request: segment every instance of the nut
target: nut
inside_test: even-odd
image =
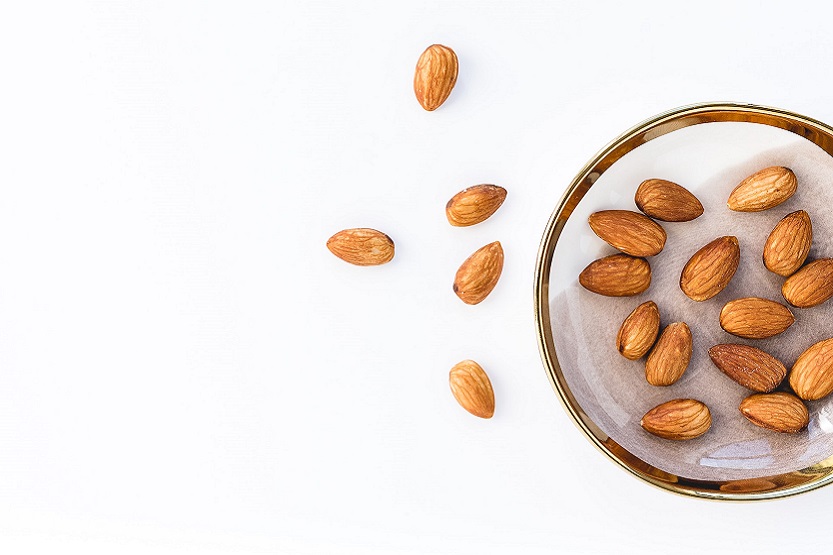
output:
[[[601,295],[617,297],[636,295],[645,291],[651,284],[651,271],[649,263],[643,258],[637,258],[623,254],[616,254],[599,259],[593,262],[584,269],[579,276],[579,283],[588,290]]]
[[[702,215],[704,211],[702,204],[690,191],[675,183],[660,179],[650,179],[641,183],[636,192],[634,200],[639,210],[654,219],[671,222],[681,222],[690,221]]]
[[[727,376],[742,386],[757,392],[769,392],[775,389],[783,380],[787,373],[785,366],[775,358],[764,351],[755,347],[739,344],[720,344],[710,348],[708,352],[713,363]]]
[[[753,394],[742,401],[739,408],[744,417],[757,426],[778,432],[787,433],[795,433],[805,428],[809,422],[809,416],[808,409],[799,398],[791,394],[783,392],[764,394]]]
[[[740,258],[740,251],[737,238],[733,236],[725,236],[714,240],[703,247],[694,254],[685,265],[681,274],[680,285],[683,292],[691,299],[697,301],[704,301],[713,297],[726,287],[736,272]]]
[[[788,278],[782,285],[782,294],[786,301],[793,306],[800,308],[809,308],[820,304],[833,297],[833,258],[817,259],[806,265]]]
[[[414,79],[414,89],[417,99],[422,107],[429,112],[435,110],[443,104],[449,96],[456,82],[458,71],[458,60],[456,54],[451,48],[437,44],[428,47],[421,55],[417,63]]]
[[[666,241],[666,233],[661,226],[646,216],[633,211],[621,210],[605,210],[591,214],[588,220],[591,229],[602,239],[615,248],[626,254],[639,257],[652,256],[662,251]]]
[[[833,337],[819,342],[806,349],[798,358],[792,367],[789,378],[789,384],[793,391],[802,399],[810,401],[820,399],[833,392]]]
[[[736,336],[751,339],[761,339],[774,336],[788,329],[794,323],[795,318],[789,308],[775,301],[754,297],[735,299],[725,304],[720,314],[720,325],[727,332]]]
[[[449,373],[449,384],[453,395],[459,404],[470,413],[476,416],[487,419],[493,416],[495,408],[495,400],[491,382],[482,367],[476,362],[472,360],[464,360],[455,365]]]
[[[659,331],[660,321],[660,315],[657,305],[652,300],[638,305],[624,321],[617,335],[617,348],[620,354],[630,360],[637,360],[646,354],[654,344]]]
[[[459,227],[471,226],[484,221],[497,211],[506,198],[507,192],[503,187],[489,184],[482,184],[465,189],[453,196],[446,205],[446,214],[449,224]]]
[[[673,440],[690,440],[705,434],[711,426],[711,416],[708,407],[702,402],[692,399],[676,399],[661,404],[647,412],[643,417],[640,424],[646,431],[661,438]]]
[[[668,386],[674,384],[683,374],[687,368],[690,360],[693,348],[692,336],[688,325],[684,322],[677,322],[666,326],[647,358],[645,368],[646,379],[651,385],[660,386]]]
[[[754,212],[766,210],[782,203],[792,196],[797,188],[797,179],[794,173],[788,168],[777,166],[772,166],[759,171],[743,180],[731,193],[726,204],[730,210],[744,212]]]
[[[813,237],[812,224],[808,214],[803,209],[791,213],[786,216],[777,224],[768,237],[763,250],[763,262],[768,270],[787,278],[800,268],[808,256],[811,246]]]
[[[468,304],[473,305],[480,303],[489,295],[496,285],[501,275],[504,261],[504,254],[500,241],[495,241],[475,251],[469,258],[464,261],[457,271],[452,289],[462,301]]]
[[[386,263],[393,259],[395,249],[393,241],[385,233],[369,228],[344,229],[330,237],[326,243],[327,247],[334,255],[351,264],[363,266],[378,265]]]

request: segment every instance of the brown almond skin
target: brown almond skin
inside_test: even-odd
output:
[[[763,261],[766,268],[774,273],[784,277],[788,277],[797,271],[805,261],[811,248],[813,236],[812,225],[809,215],[803,209],[791,213],[786,216],[777,224],[768,237],[763,250]]]
[[[446,214],[448,222],[452,225],[458,227],[471,226],[483,222],[496,212],[504,202],[508,191],[502,187],[490,184],[483,184],[464,189],[453,196],[446,205]]]
[[[656,436],[671,440],[688,440],[696,438],[706,433],[711,425],[711,416],[708,407],[702,402],[692,399],[675,399],[659,405],[646,413],[640,423],[643,429]]]
[[[761,339],[771,337],[781,333],[790,327],[796,320],[790,309],[780,303],[766,299],[754,297],[735,299],[725,304],[720,314],[720,325],[727,332],[736,336],[751,339]]]
[[[443,45],[435,44],[428,47],[421,55],[417,63],[414,79],[414,90],[418,101],[425,110],[432,111],[440,107],[448,98],[456,82],[458,74],[458,59],[455,52],[450,48]]]
[[[772,166],[759,171],[743,180],[730,194],[727,205],[730,210],[744,212],[755,212],[769,209],[782,203],[791,197],[797,189],[797,179],[794,173],[788,168],[777,166]]]
[[[789,377],[789,384],[793,391],[802,399],[810,401],[821,399],[833,392],[833,337],[819,342],[806,349],[798,358],[792,367]]]
[[[833,258],[825,258],[816,260],[807,264],[787,279],[782,286],[782,295],[789,304],[798,308],[810,308],[823,303],[833,297]]]
[[[652,301],[648,301],[636,307],[624,321],[617,335],[617,350],[621,355],[630,360],[637,360],[646,354],[655,343],[659,331],[660,321],[660,315],[657,305]]]
[[[685,322],[677,322],[666,326],[647,358],[645,368],[646,380],[653,386],[669,386],[678,381],[687,368],[692,354],[693,346],[691,331]]]
[[[459,404],[470,413],[481,418],[487,419],[493,416],[495,408],[495,399],[492,386],[488,376],[480,365],[472,360],[464,360],[455,365],[449,373],[449,384],[453,395]]]
[[[629,255],[639,257],[653,256],[661,252],[664,247],[667,236],[663,228],[645,215],[636,212],[625,210],[605,210],[591,214],[588,220],[591,229],[603,240],[618,250]]]
[[[796,433],[806,428],[809,422],[809,413],[807,408],[799,398],[786,392],[776,392],[765,394],[753,394],[742,401],[739,407],[740,412],[751,422],[757,426],[781,433]]]
[[[651,271],[649,263],[643,258],[638,258],[623,254],[616,254],[596,260],[586,267],[579,275],[579,283],[588,290],[601,295],[615,297],[632,296],[644,292],[651,284]]]
[[[467,304],[474,305],[480,303],[489,295],[496,285],[501,275],[504,262],[504,252],[498,240],[479,249],[463,262],[457,271],[453,285],[453,290],[461,300]]]
[[[659,179],[649,179],[641,183],[636,192],[634,200],[639,210],[656,220],[671,222],[684,222],[693,220],[703,214],[704,210],[702,205],[695,195],[683,187],[670,181]]]
[[[690,298],[698,302],[708,300],[722,291],[729,283],[737,270],[740,259],[740,250],[737,238],[733,236],[725,236],[714,240],[700,249],[691,257],[682,270],[680,281],[680,286],[683,292]]]
[[[384,264],[393,259],[395,252],[394,243],[389,236],[377,230],[368,228],[355,228],[340,231],[329,238],[326,244],[328,249],[337,257],[351,264],[362,266],[368,266]]]
[[[739,344],[720,344],[710,348],[708,352],[713,363],[727,376],[742,386],[757,392],[771,392],[783,381],[787,373],[786,367],[778,360],[764,351],[755,347]]]

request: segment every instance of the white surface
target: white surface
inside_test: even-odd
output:
[[[748,505],[710,503],[674,496],[633,479],[594,450],[568,419],[547,382],[537,351],[532,314],[532,273],[540,234],[564,187],[590,156],[622,130],[662,110],[702,100],[736,100],[778,106],[833,122],[827,54],[833,46],[827,9],[780,3],[501,3],[7,2],[0,9],[0,187],[0,553],[504,553],[697,552],[755,548],[757,553],[809,552],[827,545],[832,487],[783,501]],[[422,111],[412,95],[412,71],[420,52],[433,41],[448,44],[460,55],[460,79],[448,102],[434,114]],[[464,306],[450,291],[454,270],[471,251],[496,238],[504,244],[507,266],[496,290],[482,305]],[[381,228],[397,241],[396,260],[379,268],[351,268],[323,247],[330,233],[352,225]],[[445,383],[449,366],[466,357],[477,358],[491,375],[497,394],[497,415],[486,422],[461,412]],[[510,191],[506,203],[492,219],[474,229],[450,228],[443,216],[444,201],[459,189],[481,182],[496,182]]]

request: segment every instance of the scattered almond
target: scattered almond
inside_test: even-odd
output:
[[[446,205],[446,215],[449,223],[454,226],[461,227],[470,226],[483,222],[498,210],[506,198],[507,192],[503,187],[489,184],[482,184],[465,189],[453,196]]]
[[[588,221],[591,228],[600,238],[615,248],[626,254],[639,257],[652,256],[657,254],[663,250],[667,238],[666,233],[661,226],[643,214],[626,210],[605,210],[591,214]]]
[[[809,308],[820,304],[833,297],[833,258],[823,258],[809,263],[788,278],[782,285],[782,295],[789,304],[798,308]]]
[[[775,301],[754,297],[735,299],[725,304],[720,314],[720,325],[727,332],[736,336],[751,339],[761,339],[774,336],[788,329],[794,323],[795,318],[790,310],[785,306]]]
[[[708,352],[713,363],[725,374],[740,385],[757,392],[769,392],[775,389],[783,380],[787,373],[785,366],[775,358],[764,351],[755,347],[739,344],[720,344],[710,348]]]
[[[690,440],[705,434],[711,426],[711,416],[708,407],[702,402],[692,399],[676,399],[661,404],[647,412],[643,417],[640,424],[646,431],[661,438],[673,440]]]
[[[659,331],[660,321],[660,315],[657,305],[652,300],[638,305],[624,321],[617,335],[617,348],[620,354],[630,360],[637,360],[646,354],[654,344]]]
[[[651,385],[660,386],[668,386],[674,384],[683,374],[687,368],[692,354],[693,346],[691,331],[685,322],[677,322],[666,326],[647,358],[645,368],[646,379]]]
[[[601,295],[617,297],[636,295],[645,291],[651,284],[651,271],[649,263],[643,258],[637,258],[623,254],[616,254],[599,259],[593,262],[584,269],[579,276],[579,283],[588,290]]]
[[[800,268],[808,256],[811,246],[813,237],[812,224],[808,214],[803,209],[791,213],[786,216],[777,224],[768,237],[763,250],[763,262],[768,270],[787,278]]]
[[[395,249],[393,241],[385,233],[369,228],[344,229],[330,237],[327,242],[327,247],[334,255],[351,264],[363,266],[378,265],[386,263],[393,259]]]
[[[833,337],[819,342],[806,349],[798,358],[794,364],[790,373],[789,380],[790,388],[802,399],[810,401],[820,399],[833,392]]]
[[[680,285],[683,292],[691,299],[697,301],[704,301],[715,296],[726,287],[736,272],[740,259],[740,251],[737,238],[733,236],[725,236],[714,240],[703,247],[694,254],[685,265],[681,274]]]
[[[759,171],[743,180],[730,194],[727,205],[730,210],[744,212],[754,212],[766,210],[782,203],[792,196],[797,188],[797,180],[795,174],[788,168],[777,166],[772,166]]]
[[[480,303],[489,295],[496,285],[501,275],[504,261],[504,252],[498,240],[479,249],[463,262],[457,271],[452,289],[462,301],[468,304],[473,305]]]
[[[418,101],[425,110],[432,111],[441,106],[448,98],[456,82],[458,71],[458,60],[454,51],[446,46],[435,44],[428,47],[421,55],[416,66],[414,81],[414,90]]]
[[[805,428],[809,422],[809,413],[807,408],[799,398],[786,392],[776,392],[765,394],[753,394],[742,401],[739,408],[744,417],[757,426],[778,432],[787,433],[796,433]]]
[[[695,195],[683,187],[670,181],[659,179],[650,179],[641,183],[636,192],[634,200],[639,210],[654,219],[671,222],[683,222],[693,220],[703,214],[704,210],[702,205]]]
[[[452,393],[459,404],[470,413],[476,416],[487,419],[493,416],[495,408],[495,401],[494,394],[490,380],[481,366],[473,360],[464,360],[453,367],[449,374],[449,382]]]

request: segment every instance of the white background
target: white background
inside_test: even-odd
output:
[[[331,554],[701,552],[811,553],[828,545],[833,487],[773,503],[729,504],[678,497],[640,482],[600,455],[570,422],[547,381],[536,346],[532,301],[534,259],[547,218],[574,174],[598,149],[626,128],[661,111],[697,101],[728,100],[777,106],[832,122],[829,12],[799,3],[535,2],[4,2],[0,13],[0,553],[272,553]],[[421,50],[436,41],[453,47],[461,60],[458,83],[447,103],[434,113],[423,112],[412,94],[413,69]],[[500,239],[506,252],[505,272],[492,295],[478,306],[463,305],[450,290],[455,269],[475,248]],[[384,230],[397,242],[395,261],[377,268],[355,268],[333,257],[324,244],[339,229],[360,225]],[[492,376],[498,407],[492,420],[473,418],[456,405],[447,388],[447,369],[463,358],[476,358]],[[510,193],[496,216],[474,228],[451,228],[444,218],[445,200],[466,186],[485,182],[503,185]]]

